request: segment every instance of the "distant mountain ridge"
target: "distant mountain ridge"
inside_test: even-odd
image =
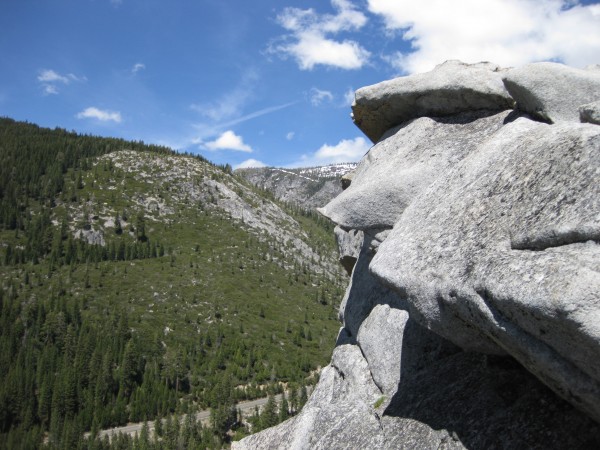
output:
[[[239,169],[234,173],[257,187],[272,193],[275,198],[286,202],[293,203],[308,209],[322,207],[342,191],[340,179],[343,175],[354,170],[359,163],[338,163],[324,166],[291,169],[274,167]]]

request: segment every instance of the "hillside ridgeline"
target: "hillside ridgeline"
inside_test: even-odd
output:
[[[296,394],[313,381],[314,371],[329,360],[337,330],[334,301],[341,295],[341,277],[330,222],[310,211],[284,204],[232,174],[228,167],[217,167],[198,157],[178,154],[166,148],[115,139],[82,136],[59,129],[51,130],[3,118],[0,122],[0,334],[0,448],[37,448],[45,438],[50,448],[78,448],[84,433],[118,425],[211,408],[211,428],[205,428],[191,447],[218,447],[231,439],[227,432],[232,426],[243,435],[244,428],[237,420],[234,402],[281,392],[284,386]],[[294,411],[300,405],[297,394],[288,411]],[[276,424],[270,417],[262,426]]]

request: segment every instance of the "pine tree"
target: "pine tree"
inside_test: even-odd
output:
[[[140,357],[137,348],[133,339],[130,339],[125,346],[121,365],[120,382],[120,388],[125,398],[130,398],[139,375],[139,363]]]
[[[285,392],[281,393],[282,397],[279,407],[279,422],[282,422],[286,420],[289,416],[289,407],[288,402],[286,398]]]
[[[306,386],[304,385],[301,386],[300,392],[298,406],[299,411],[306,403],[308,399],[307,390]]]
[[[261,428],[264,429],[271,427],[277,424],[277,413],[275,400],[273,395],[269,395],[267,402],[260,416],[261,424]]]
[[[155,439],[158,437],[162,437],[164,433],[163,427],[162,420],[160,416],[157,416],[154,422],[154,433]]]
[[[117,235],[121,235],[123,231],[120,218],[118,212],[115,217],[115,222],[114,220],[115,226],[115,232]]]

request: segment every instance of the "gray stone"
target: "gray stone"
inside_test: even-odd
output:
[[[351,184],[352,180],[354,176],[354,170],[343,175],[340,180],[342,189],[343,190],[347,189]]]
[[[105,246],[105,241],[103,232],[100,230],[95,230],[92,228],[88,229],[84,229],[78,230],[73,234],[76,239],[80,239],[91,245],[96,245]]]
[[[366,320],[362,323],[358,333],[358,343],[368,363],[374,382],[388,399],[396,393],[400,379],[401,360],[404,329],[409,318],[408,311],[392,308],[387,305],[376,305]]]
[[[403,381],[414,377],[428,365],[437,360],[457,352],[458,348],[449,342],[419,325],[409,314],[406,310],[398,309],[385,304],[378,304],[372,310],[368,317],[364,320],[359,329],[357,341],[362,353],[367,361],[374,381],[384,395],[383,407],[387,407]]]
[[[352,106],[354,123],[376,144],[386,131],[411,119],[427,116],[431,117],[451,115],[467,111],[484,110],[499,111],[513,108],[514,102],[502,84],[500,67],[491,63],[466,64],[459,61],[451,60],[437,66],[431,72],[393,79],[359,89],[356,93],[355,100]]]
[[[303,409],[298,415],[279,425],[233,443],[232,448],[237,450],[278,449],[306,450],[311,449],[483,449],[495,448],[546,449],[577,449],[598,448],[600,444],[600,427],[567,403],[561,400],[518,364],[508,357],[491,357],[474,353],[456,352],[427,359],[418,370],[407,376],[404,372],[398,391],[383,409],[374,407],[377,401],[377,390],[367,395],[362,382],[374,389],[368,377],[368,369],[357,347],[345,345],[334,353],[335,357],[353,361],[341,370],[332,364],[323,369],[318,385]],[[352,375],[348,370],[356,370],[361,376]]]
[[[339,260],[342,265],[348,274],[350,276],[361,249],[363,240],[363,232],[356,230],[345,231],[337,225],[334,230],[339,252]]]
[[[437,119],[419,118],[392,128],[362,160],[350,187],[320,211],[339,224],[338,239],[346,239],[358,229],[365,235],[339,313],[344,326],[340,331],[331,365],[325,368],[307,406],[293,419],[234,444],[234,448],[379,448],[383,449],[600,448],[600,410],[600,154],[600,127],[568,121],[552,125],[534,121],[518,112],[493,113],[478,111]],[[539,92],[548,92],[547,86],[538,86]]]
[[[581,123],[590,123],[600,125],[600,100],[594,102],[583,105],[579,107],[579,115]]]
[[[511,355],[562,397],[600,421],[600,244],[600,183],[600,129],[595,125],[569,123],[551,126],[521,118],[505,127],[431,186],[406,209],[387,239],[380,246],[369,268],[385,284],[400,293],[421,314],[411,314],[416,320],[464,348],[470,348],[455,337],[476,329]]]
[[[341,303],[339,313],[339,319],[343,324],[346,331],[353,339],[354,344],[361,324],[368,316],[373,308],[379,304],[387,304],[399,309],[407,309],[407,303],[397,294],[379,283],[371,274],[368,269],[369,264],[373,255],[368,241],[364,241],[360,255],[352,273],[351,279]]]
[[[546,122],[553,123],[564,121],[579,122],[579,106],[600,99],[600,73],[596,70],[585,70],[573,68],[558,63],[546,62],[539,62],[512,69],[505,73],[502,78],[505,85],[511,96],[516,100],[518,109]]]
[[[357,167],[353,181],[351,185],[319,211],[346,229],[357,229],[362,230],[391,228],[405,209],[415,197],[447,170],[472,152],[482,142],[503,126],[504,122],[511,119],[510,113],[506,111],[490,115],[490,111],[464,113],[444,118],[419,118],[390,130],[381,141],[370,150]]]
[[[372,449],[383,448],[384,436],[373,405],[382,394],[372,380],[367,363],[357,345],[341,345],[334,350],[331,364],[321,371],[320,381],[302,411],[295,417],[278,426],[246,438],[232,445],[232,449],[311,449],[350,448]]]

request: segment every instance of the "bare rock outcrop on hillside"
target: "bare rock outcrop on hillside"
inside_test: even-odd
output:
[[[298,205],[306,209],[313,209],[323,206],[338,195],[342,190],[339,179],[357,166],[355,162],[316,167],[291,169],[277,168],[272,167],[237,169],[235,174],[245,179],[253,185],[270,192],[279,200]]]
[[[343,324],[332,359],[304,411],[284,424],[241,440],[233,448],[546,448],[600,448],[600,127],[589,120],[580,120],[581,110],[593,110],[600,97],[596,71],[572,69],[542,62],[507,71],[487,63],[471,66],[451,61],[429,73],[395,80],[360,90],[357,99],[363,131],[378,142],[362,160],[348,188],[320,211],[339,224],[336,234],[346,252],[352,254],[349,236],[362,232],[364,239],[339,313]],[[413,115],[381,116],[381,111],[402,111],[403,105],[415,103],[414,91],[429,102]],[[474,92],[484,93],[485,107],[471,99]],[[436,95],[443,107],[443,114],[435,103]],[[486,95],[492,88],[503,95]],[[359,101],[368,92],[370,102]]]

